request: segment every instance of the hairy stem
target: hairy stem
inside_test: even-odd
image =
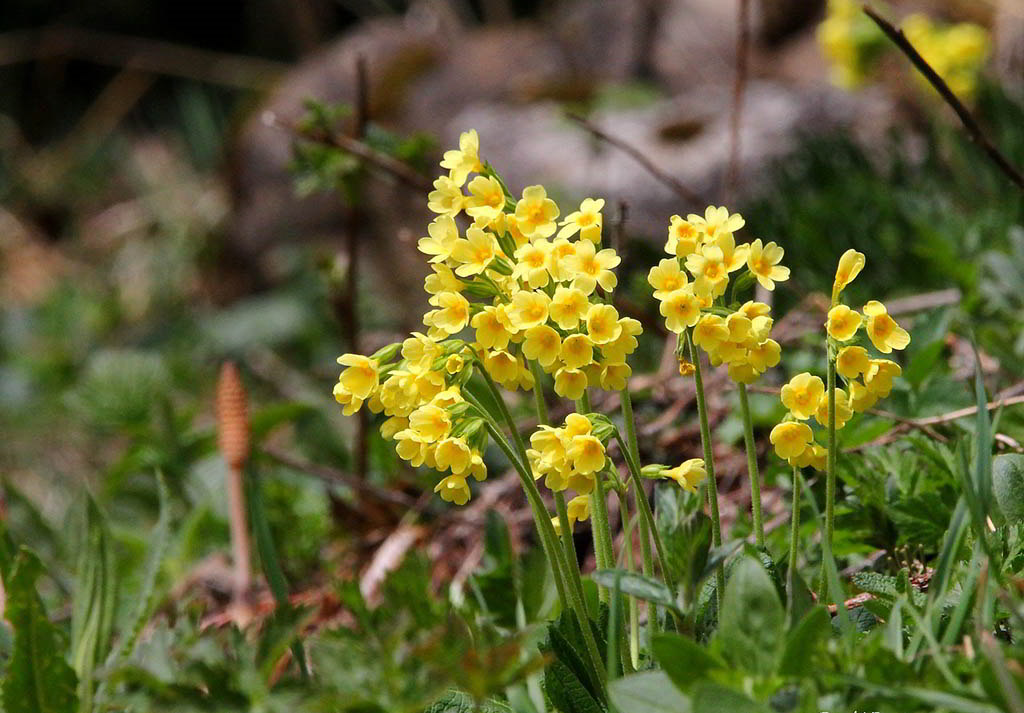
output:
[[[795,596],[798,579],[797,566],[797,561],[799,542],[800,512],[801,482],[798,468],[794,465],[792,481],[792,499],[791,526],[788,563],[787,588],[788,604],[791,612]]]
[[[828,550],[831,552],[834,538],[834,514],[836,491],[836,451],[837,447],[836,436],[836,367],[831,347],[826,343],[828,365],[827,369],[828,431],[826,470],[825,529],[824,535]],[[823,556],[822,568],[819,587],[819,597],[822,601],[828,594],[828,587],[824,560]]]
[[[761,493],[756,451],[753,435],[753,429],[746,384],[738,383],[738,389],[741,412],[744,428],[744,439],[751,493],[751,504],[754,533],[757,547],[763,549],[765,545],[765,536],[763,523]]]
[[[640,460],[638,449],[635,418],[632,406],[631,396],[627,385],[620,393],[621,403],[628,447],[634,460],[639,464]],[[650,540],[651,536],[651,529],[645,517],[639,517],[639,535],[642,564],[642,573],[648,577],[653,576],[653,557]],[[659,623],[657,607],[647,602],[649,632],[652,636],[659,630]],[[642,487],[638,487],[634,491],[636,497],[647,498]],[[635,503],[633,507],[640,508],[639,503]],[[622,505],[625,509],[625,500]]]

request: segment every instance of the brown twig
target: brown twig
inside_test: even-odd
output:
[[[353,155],[410,187],[422,191],[432,190],[432,181],[407,163],[386,154],[377,151],[365,143],[340,133],[330,134],[323,132],[302,131],[297,127],[284,121],[270,110],[262,113],[262,120],[265,125],[283,130],[301,139],[335,147]]]
[[[566,116],[599,139],[619,149],[635,160],[655,178],[684,200],[696,205],[707,205],[707,201],[697,193],[660,168],[640,150],[621,139],[609,134],[595,125],[586,118],[578,114],[568,112]]]
[[[968,109],[956,96],[946,83],[911,44],[905,34],[868,5],[864,5],[863,10],[881,30],[909,59],[959,117],[971,140],[981,147],[990,160],[1014,183],[1024,191],[1024,176],[985,135],[977,121]]]
[[[741,143],[740,129],[743,107],[743,102],[748,70],[748,57],[750,38],[749,0],[738,0],[738,7],[736,53],[736,67],[732,100],[732,110],[730,116],[730,145],[728,169],[725,176],[724,199],[726,205],[732,201],[739,186]]]

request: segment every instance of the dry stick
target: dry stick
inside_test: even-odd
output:
[[[697,193],[683,184],[677,179],[667,173],[651,161],[645,154],[635,147],[621,139],[611,135],[596,126],[583,116],[570,112],[565,116],[578,124],[597,138],[619,149],[634,159],[654,177],[666,186],[682,199],[696,205],[707,205],[707,201]]]
[[[422,191],[432,190],[431,180],[407,163],[386,154],[380,152],[363,142],[343,134],[330,134],[318,131],[305,131],[283,120],[271,111],[267,111],[262,114],[262,120],[265,125],[285,131],[301,139],[337,148],[362,160],[371,166],[397,179],[408,187]]]
[[[901,30],[885,19],[876,10],[865,4],[863,8],[865,13],[882,31],[908,58],[923,75],[958,116],[972,141],[981,147],[990,160],[1020,189],[1024,190],[1024,176],[985,135],[977,121],[971,113],[956,96],[946,83],[913,46]]]
[[[744,93],[747,77],[750,36],[749,0],[738,0],[738,25],[736,49],[736,68],[732,100],[732,111],[730,117],[730,152],[723,193],[726,204],[732,201],[739,185],[739,171],[741,148],[740,130]]]
[[[250,564],[251,549],[244,496],[243,479],[243,470],[249,455],[249,434],[247,400],[246,393],[237,369],[233,362],[225,362],[221,369],[216,392],[216,408],[218,424],[218,446],[228,467],[227,488],[230,532],[233,552],[233,575],[234,595],[237,601],[244,598],[251,588]]]

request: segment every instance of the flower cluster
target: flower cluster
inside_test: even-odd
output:
[[[655,464],[643,467],[640,473],[646,478],[667,478],[673,480],[685,490],[692,492],[697,492],[697,486],[704,482],[707,477],[706,464],[702,458],[693,458],[685,461],[679,465],[671,468],[665,465]]]
[[[347,354],[338,361],[345,366],[334,393],[348,415],[364,404],[388,417],[381,429],[386,438],[394,439],[399,456],[414,464],[452,471],[437,487],[443,498],[462,504],[470,497],[465,475],[485,476],[479,450],[487,435],[460,391],[476,367],[509,391],[533,389],[539,369],[552,375],[556,394],[578,400],[589,386],[621,391],[631,373],[626,359],[636,348],[641,326],[637,320],[620,316],[607,298],[618,282],[614,270],[621,260],[614,250],[601,247],[603,199],[587,199],[565,217],[542,185],[528,186],[516,201],[500,177],[480,159],[478,133],[470,130],[460,136],[459,148],[445,152],[441,166],[449,171],[435,180],[427,205],[437,215],[417,245],[432,267],[424,285],[431,309],[423,316],[426,334],[415,333],[400,346],[401,361],[384,366],[386,359]],[[399,345],[393,345],[392,358],[398,355]]]
[[[966,22],[951,24],[937,23],[925,14],[915,13],[904,18],[902,28],[908,40],[956,94],[970,100],[977,87],[978,79],[989,49],[990,39],[987,31],[979,25]],[[818,39],[823,51],[832,64],[832,77],[835,84],[849,89],[862,85],[878,64],[877,60],[889,46],[881,32],[862,11],[861,3],[850,0],[829,0],[827,16],[818,27]],[[928,81],[922,77],[918,79],[926,86]]]
[[[865,346],[854,343],[863,327],[868,340],[877,351],[885,354],[904,349],[910,342],[910,335],[894,321],[882,303],[871,300],[858,312],[840,302],[842,291],[863,269],[865,261],[864,255],[852,249],[843,254],[839,262],[832,292],[832,305],[825,324],[829,345],[829,358],[833,359],[837,375],[845,382],[845,388],[837,387],[835,391],[835,426],[841,429],[855,413],[865,411],[891,392],[894,378],[901,374],[900,365],[888,359],[872,357]],[[829,400],[826,386],[820,377],[805,372],[794,376],[781,390],[781,400],[789,412],[785,420],[773,428],[770,439],[780,457],[797,466],[812,466],[820,470],[824,469],[825,449],[813,442],[813,431],[805,421],[812,419],[825,428],[829,421]]]
[[[594,432],[590,419],[578,413],[570,413],[566,418],[562,427],[542,425],[531,436],[527,454],[536,480],[543,477],[546,487],[555,492],[571,489],[580,495],[588,495],[594,488],[596,475],[606,467],[605,443]]]
[[[767,290],[774,290],[775,284],[788,279],[790,269],[780,264],[785,251],[775,243],[758,240],[737,246],[734,233],[746,224],[743,218],[724,207],[709,207],[702,216],[691,214],[684,219],[677,215],[671,218],[665,250],[671,257],[663,259],[649,271],[648,278],[669,330],[679,334],[692,327],[694,343],[706,351],[713,365],[727,364],[731,379],[749,384],[767,369],[779,363],[781,350],[778,343],[770,338],[772,320],[768,304],[750,301],[738,306],[727,307],[726,296],[732,274],[742,270],[733,283],[731,297],[735,297],[738,290],[756,281]],[[681,359],[684,371],[688,363]]]

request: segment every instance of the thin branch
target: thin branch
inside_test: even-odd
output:
[[[863,10],[881,30],[911,61],[958,116],[972,141],[981,147],[992,162],[1012,181],[1024,191],[1024,176],[985,135],[974,116],[956,96],[946,83],[911,44],[905,34],[868,5],[864,5]]]
[[[363,160],[368,164],[390,175],[409,187],[422,191],[432,190],[432,182],[424,175],[407,163],[376,150],[365,143],[344,134],[302,131],[297,127],[283,120],[271,111],[265,111],[262,116],[262,120],[265,125],[285,131],[301,139],[338,148]]]
[[[737,0],[738,6],[736,56],[736,70],[733,88],[732,109],[730,116],[730,132],[729,161],[725,179],[724,199],[727,204],[732,201],[739,186],[741,143],[741,136],[740,132],[744,94],[748,71],[748,59],[750,40],[750,23],[749,0]]]
[[[619,149],[631,157],[651,174],[655,178],[682,199],[694,205],[707,205],[708,203],[703,197],[660,168],[640,150],[621,139],[611,135],[591,122],[581,115],[570,112],[565,116],[578,124],[597,138]]]

